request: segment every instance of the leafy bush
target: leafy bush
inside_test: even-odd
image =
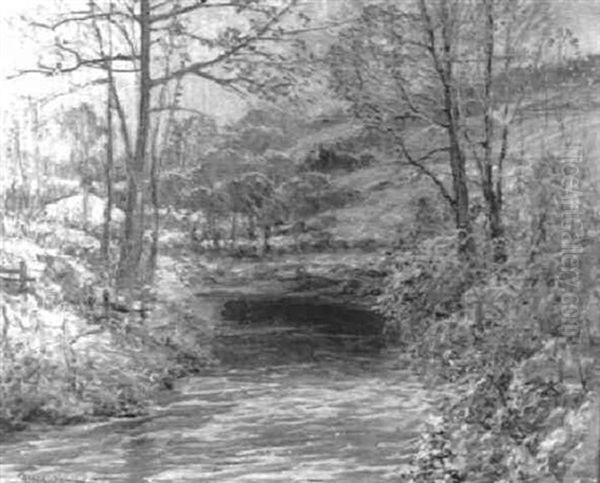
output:
[[[323,211],[342,208],[350,204],[359,202],[362,198],[362,193],[355,189],[349,187],[335,188],[333,187],[327,190],[323,193],[319,202],[319,211]]]
[[[283,196],[284,202],[290,209],[290,216],[297,219],[309,217],[322,211],[322,199],[325,193],[331,189],[331,183],[329,177],[320,173],[304,173],[289,180],[280,186],[279,189]]]
[[[454,222],[452,213],[447,204],[437,192],[426,192],[412,199],[408,208],[412,215],[411,224],[407,228],[403,234],[403,238],[402,243],[411,246],[421,243],[422,240],[442,235],[447,232]]]
[[[443,424],[425,430],[409,481],[471,481],[532,482],[541,476],[562,481],[583,434],[575,413],[585,399],[589,386],[591,360],[584,358],[574,340],[562,337],[558,254],[538,255],[532,263],[530,257],[515,250],[511,259],[501,266],[487,265],[484,260],[475,260],[467,271],[455,259],[454,245],[443,238],[424,242],[414,249],[393,257],[394,264],[384,293],[380,300],[382,310],[392,318],[390,326],[411,349],[421,367],[425,361],[435,378],[455,383],[456,398],[439,408],[445,417]],[[589,315],[584,307],[580,322],[582,330]],[[590,287],[581,286],[581,294],[590,293]]]
[[[457,462],[457,456],[452,449],[452,443],[446,426],[447,424],[443,418],[433,418],[428,423],[419,444],[417,452],[414,458],[415,469],[403,475],[408,483],[428,483],[432,482],[449,483],[457,483],[465,481],[465,476],[461,471]]]
[[[404,251],[390,257],[385,263],[391,270],[382,295],[378,301],[379,308],[388,320],[387,333],[398,340],[407,343],[414,342],[420,339],[422,335],[436,319],[446,317],[462,308],[462,296],[470,283],[470,270],[456,258],[456,236],[446,236],[426,240],[412,250]]]
[[[140,368],[151,367],[146,360],[139,367],[112,347],[111,337],[97,329],[85,330],[82,320],[62,307],[57,310],[40,309],[34,299],[30,298],[26,301],[6,296],[2,298],[2,349],[0,353],[0,427],[18,428],[28,421],[44,419],[51,422],[62,422],[81,419],[95,415],[113,415],[137,413],[142,410],[142,402],[151,388],[150,381]]]
[[[357,157],[347,152],[337,150],[331,147],[320,146],[309,154],[300,167],[301,171],[315,171],[325,173],[331,173],[337,171],[344,171],[348,172],[367,167],[374,163],[375,157],[368,153],[364,153]]]

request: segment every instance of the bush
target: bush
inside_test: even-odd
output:
[[[474,260],[469,271],[460,268],[451,243],[444,239],[436,239],[392,258],[395,264],[380,302],[382,310],[392,318],[390,326],[411,349],[421,367],[424,361],[435,378],[454,382],[455,398],[439,408],[445,417],[442,424],[425,430],[409,481],[472,481],[527,482],[543,476],[562,481],[578,444],[582,442],[582,430],[576,415],[589,387],[591,361],[582,356],[577,341],[561,337],[560,290],[556,254],[539,255],[534,262],[515,253],[510,261],[500,266],[486,265],[483,260]],[[583,311],[582,324],[588,314]],[[582,294],[590,289],[582,287]]]
[[[78,326],[83,322],[72,314],[40,309],[32,298],[25,302],[7,297],[2,299],[2,347],[0,361],[0,426],[17,429],[27,422],[40,419],[55,423],[85,418],[111,408],[110,415],[137,412],[149,386],[143,382],[143,378],[128,376],[129,369],[116,360],[99,370],[99,355],[108,342],[96,332],[90,331],[89,337]],[[114,390],[116,386],[122,387],[123,391]],[[124,400],[125,391],[130,395]]]
[[[374,156],[368,153],[363,153],[358,157],[354,156],[347,152],[338,150],[334,148],[320,146],[309,154],[302,164],[300,169],[303,171],[315,171],[323,173],[331,173],[337,171],[343,171],[348,172],[363,168],[368,166],[374,162]]]
[[[426,240],[412,250],[400,252],[386,261],[386,265],[391,268],[382,296],[378,299],[378,307],[388,321],[386,332],[396,340],[406,343],[415,343],[436,319],[447,317],[462,308],[462,295],[469,286],[470,271],[456,258],[456,236],[448,236]]]
[[[336,188],[332,188],[324,192],[319,202],[319,211],[324,211],[334,209],[339,209],[351,204],[359,202],[362,198],[362,195],[360,191],[348,187]]]

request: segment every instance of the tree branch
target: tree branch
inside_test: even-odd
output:
[[[434,149],[422,156],[416,159],[410,154],[402,138],[398,137],[399,144],[402,152],[408,163],[418,169],[431,179],[439,189],[444,199],[446,200],[454,210],[456,207],[456,201],[449,193],[442,181],[430,170],[421,163],[435,154],[449,151],[448,147]]]
[[[153,80],[151,84],[155,87],[176,78],[184,76],[188,74],[192,74],[212,80],[217,78],[203,71],[207,68],[213,66],[229,58],[250,45],[267,32],[288,13],[298,0],[293,0],[283,8],[260,28],[254,35],[248,36],[233,47],[209,60],[205,61],[196,62],[172,72],[168,75]],[[231,84],[233,79],[220,79],[220,83]]]
[[[164,106],[160,107],[155,107],[149,110],[152,112],[162,112],[167,111],[178,112],[182,112],[199,115],[200,116],[206,116],[206,113],[200,110],[192,108],[188,108],[177,106]]]
[[[25,19],[30,26],[54,31],[60,27],[67,24],[72,23],[104,19],[108,19],[112,16],[122,17],[129,20],[137,20],[137,17],[121,12],[112,12],[112,14],[106,13],[97,13],[91,14],[88,12],[70,12],[74,16],[67,17],[53,23],[46,23]]]
[[[267,13],[264,9],[249,6],[243,7],[239,3],[235,2],[207,3],[207,0],[196,0],[190,5],[174,9],[172,11],[153,15],[150,18],[150,24],[155,23],[176,18],[176,17],[187,14],[202,8],[221,8],[225,7],[236,8],[263,13]],[[168,5],[171,2],[163,2],[160,4],[155,6],[152,10],[157,10],[161,7]]]

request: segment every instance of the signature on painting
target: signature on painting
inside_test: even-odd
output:
[[[74,475],[70,475],[55,473],[43,474],[32,474],[20,473],[19,477],[23,483],[86,483],[90,481],[88,478],[82,476]]]

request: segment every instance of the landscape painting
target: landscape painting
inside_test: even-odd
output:
[[[22,0],[0,2],[0,482],[233,483],[279,482],[402,483],[600,483],[600,0]]]

